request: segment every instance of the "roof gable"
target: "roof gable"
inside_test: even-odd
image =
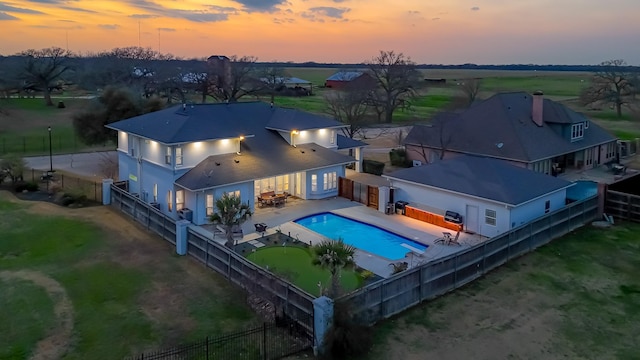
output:
[[[347,81],[345,82],[351,81],[363,75],[364,73],[365,72],[355,71],[342,71],[334,74],[327,78],[326,80],[331,81]]]
[[[500,160],[483,157],[467,156],[461,156],[450,159],[436,162],[428,165],[399,170],[384,176],[393,179],[402,180],[455,192],[515,206],[532,200],[544,195],[573,185],[568,181],[515,166]]]
[[[143,115],[120,121],[107,125],[108,128],[133,134],[165,144],[173,144],[248,136],[260,136],[270,129],[283,131],[316,129],[334,127],[341,127],[345,125],[331,118],[301,111],[274,106],[261,102],[239,102],[235,103],[225,103],[180,105]]]
[[[443,126],[415,126],[405,139],[404,144],[423,146],[476,155],[480,155],[526,162],[532,162],[575,151],[615,140],[615,138],[596,124],[591,125],[581,141],[573,142],[564,138],[550,127],[551,123],[567,124],[588,121],[586,117],[556,102],[545,99],[543,105],[543,126],[537,126],[531,118],[532,96],[523,92],[498,94],[473,106],[464,112],[451,117],[442,122]]]

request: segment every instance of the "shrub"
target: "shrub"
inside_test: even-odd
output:
[[[334,317],[332,326],[325,335],[326,350],[324,354],[324,358],[337,359],[344,359],[356,357],[366,354],[370,350],[372,343],[372,331],[371,327],[359,324],[355,320],[349,305],[347,302],[336,302],[334,306]]]
[[[393,149],[389,152],[390,160],[390,161],[393,166],[406,167],[411,167],[412,163],[411,161],[407,159],[407,154],[405,149]]]
[[[81,206],[86,204],[87,200],[87,199],[86,195],[82,194],[76,194],[64,193],[60,201],[63,206],[68,206],[72,205],[72,204]]]
[[[385,164],[381,162],[378,161],[365,159],[364,161],[363,159],[363,172],[372,174],[377,175],[382,175],[384,168]]]
[[[39,187],[37,183],[33,182],[18,182],[14,187],[15,192],[22,192],[27,191],[31,192],[38,191]]]

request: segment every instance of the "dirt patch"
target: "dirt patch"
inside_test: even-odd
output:
[[[54,311],[56,318],[56,326],[50,330],[48,336],[38,342],[30,360],[39,360],[58,359],[62,357],[66,352],[70,343],[74,323],[73,306],[64,288],[55,280],[40,272],[23,270],[17,271],[0,271],[0,278],[5,279],[17,279],[30,281],[39,286],[44,288],[54,302]]]

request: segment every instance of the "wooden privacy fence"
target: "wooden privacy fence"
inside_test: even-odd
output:
[[[606,191],[605,212],[606,213],[615,217],[636,222],[640,222],[640,196],[622,192],[608,190]]]
[[[187,253],[225,277],[231,282],[251,293],[270,301],[276,309],[281,310],[290,317],[294,319],[304,319],[313,315],[313,303],[314,297],[299,288],[251,262],[227,247],[216,242],[189,228],[187,234]]]
[[[357,319],[365,324],[373,324],[414,306],[425,300],[431,299],[460,287],[476,279],[507,262],[572,231],[595,219],[598,212],[598,197],[594,197],[573,203],[560,210],[546,215],[528,224],[457,253],[448,256],[402,272],[392,277],[372,284],[348,294],[337,301],[349,301]]]
[[[377,186],[373,186],[357,182],[346,178],[340,177],[339,180],[338,195],[347,199],[361,203],[369,207],[378,208],[379,200],[379,189]]]
[[[152,206],[115,185],[111,185],[111,205],[117,208],[121,211],[127,214],[169,242],[174,245],[176,244],[176,229],[175,220],[165,215]]]

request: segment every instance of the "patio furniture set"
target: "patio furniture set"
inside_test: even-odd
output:
[[[276,206],[274,207],[284,206],[286,201],[289,194],[288,193],[276,194],[275,191],[270,191],[259,194],[261,195],[257,197],[259,207],[270,206]]]

